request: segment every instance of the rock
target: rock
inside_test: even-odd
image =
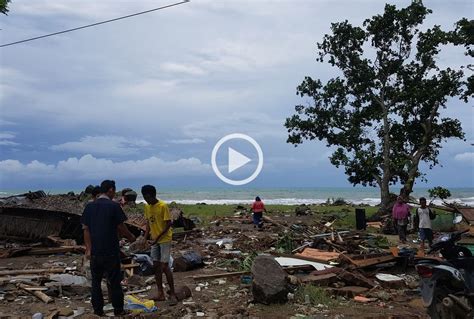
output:
[[[74,311],[70,308],[64,307],[62,307],[58,309],[59,311],[59,315],[62,316],[66,316],[66,317],[70,316],[74,314]]]
[[[284,303],[288,300],[287,296],[289,292],[289,286],[287,280],[287,274],[275,259],[271,256],[260,255],[255,258],[252,267],[253,282],[252,283],[252,290],[254,301],[265,304],[280,303]]]
[[[181,286],[175,289],[176,296],[179,302],[180,301],[181,301],[188,298],[192,296],[192,295],[191,291],[189,287],[184,285],[185,286]]]

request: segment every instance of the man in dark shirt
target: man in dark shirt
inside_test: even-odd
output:
[[[96,201],[88,203],[85,208],[81,220],[84,231],[84,239],[86,246],[86,255],[90,260],[90,265],[92,277],[92,304],[95,314],[100,316],[104,315],[103,308],[104,304],[101,286],[102,277],[106,276],[109,284],[110,282],[112,304],[114,308],[114,314],[119,316],[124,314],[124,298],[121,284],[122,276],[120,266],[120,258],[119,235],[125,237],[131,242],[135,241],[135,236],[129,231],[124,223],[127,219],[119,204],[113,201],[116,189],[114,181],[106,180],[101,183],[101,194]]]

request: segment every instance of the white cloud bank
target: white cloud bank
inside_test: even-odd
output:
[[[89,179],[93,178],[98,180],[106,178],[111,178],[118,175],[122,178],[140,178],[180,176],[198,176],[210,174],[212,171],[210,165],[203,163],[198,158],[185,158],[174,161],[166,161],[155,156],[141,160],[114,161],[101,158],[97,158],[89,154],[79,158],[73,157],[60,161],[56,164],[47,164],[34,160],[28,163],[21,163],[20,161],[11,159],[0,161],[0,176],[6,180],[19,177],[32,180],[44,178],[49,178],[59,180],[73,179],[78,180]]]
[[[132,139],[120,136],[114,136],[110,135],[108,136],[86,136],[77,141],[67,142],[62,144],[50,146],[50,149],[56,151],[61,151],[84,154],[103,155],[127,155],[132,154],[142,148],[150,146],[152,144],[148,141],[137,139]]]

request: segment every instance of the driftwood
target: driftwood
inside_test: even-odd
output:
[[[18,287],[37,297],[39,299],[45,303],[50,303],[54,301],[53,299],[42,292],[37,290],[31,290],[27,288],[31,288],[30,286],[23,284],[18,284]]]

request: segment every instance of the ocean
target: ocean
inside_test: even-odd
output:
[[[332,188],[315,187],[311,188],[236,188],[222,187],[224,188],[158,188],[158,197],[168,202],[174,201],[178,203],[187,204],[205,203],[210,204],[250,204],[256,196],[260,196],[266,204],[292,205],[305,204],[317,204],[324,203],[328,200],[342,198],[347,201],[356,204],[376,205],[380,203],[380,197],[378,188],[348,187]],[[474,205],[474,188],[450,188],[452,196],[448,199],[448,203],[454,201],[467,205]],[[417,188],[412,195],[415,197],[419,197],[423,196],[429,199],[427,188]],[[0,191],[0,197],[4,197],[16,194],[27,192],[27,191],[16,190],[14,191]],[[71,190],[46,190],[44,191],[51,194],[66,193]],[[138,201],[144,201],[139,194]],[[80,193],[81,190],[72,190],[76,193]],[[438,199],[435,203],[442,203]],[[135,191],[139,192],[138,187]]]

